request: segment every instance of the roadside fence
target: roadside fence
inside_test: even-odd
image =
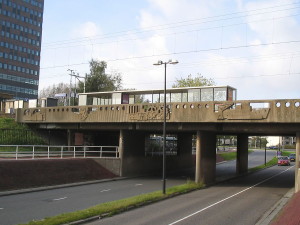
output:
[[[0,160],[11,159],[9,160],[16,159],[14,160],[23,159],[52,159],[73,158],[118,158],[119,156],[118,146],[57,146],[35,145],[0,145]]]

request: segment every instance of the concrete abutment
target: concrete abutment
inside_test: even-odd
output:
[[[215,182],[216,172],[216,134],[212,132],[207,132],[197,131],[196,140],[196,161],[195,182],[198,183],[210,184],[214,182]]]

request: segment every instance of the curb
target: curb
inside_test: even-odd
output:
[[[276,202],[274,206],[265,213],[262,217],[255,225],[269,225],[270,223],[276,216],[279,212],[286,204],[293,195],[295,191],[294,192],[294,188],[292,188],[277,202]]]

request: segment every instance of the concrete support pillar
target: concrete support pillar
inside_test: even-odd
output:
[[[143,171],[145,171],[149,170],[149,166],[151,169],[151,165],[147,165],[145,162],[145,133],[143,132],[127,130],[121,130],[120,132],[119,141],[121,164],[121,170],[120,172],[121,176],[134,176],[143,174],[147,173]]]
[[[209,184],[214,182],[215,181],[216,169],[216,135],[213,133],[207,132],[197,131],[196,146],[196,161],[195,182],[198,183],[202,182],[205,184]]]
[[[296,154],[295,171],[295,193],[297,193],[300,189],[300,173],[299,168],[300,152],[300,132],[297,132],[296,135]]]
[[[119,141],[119,147],[118,152],[119,150],[120,166],[120,173],[119,171],[120,176],[123,176],[123,168],[122,164],[123,166],[124,146],[124,130],[120,130]]]
[[[68,139],[67,137],[67,142],[68,146],[72,146],[73,144],[73,133],[69,128],[67,131],[67,135]],[[68,149],[69,151],[72,150],[70,147]]]
[[[247,173],[248,169],[248,135],[242,134],[241,134],[237,136],[237,154],[236,167],[236,171],[238,175],[242,174]]]

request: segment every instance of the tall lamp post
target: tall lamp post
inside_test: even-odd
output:
[[[163,184],[162,191],[164,195],[166,192],[166,72],[167,64],[176,64],[179,62],[176,60],[171,60],[164,62],[160,60],[152,65],[154,65],[160,66],[158,65],[164,65],[165,70],[164,77],[164,109],[163,132],[163,169],[162,176]]]

